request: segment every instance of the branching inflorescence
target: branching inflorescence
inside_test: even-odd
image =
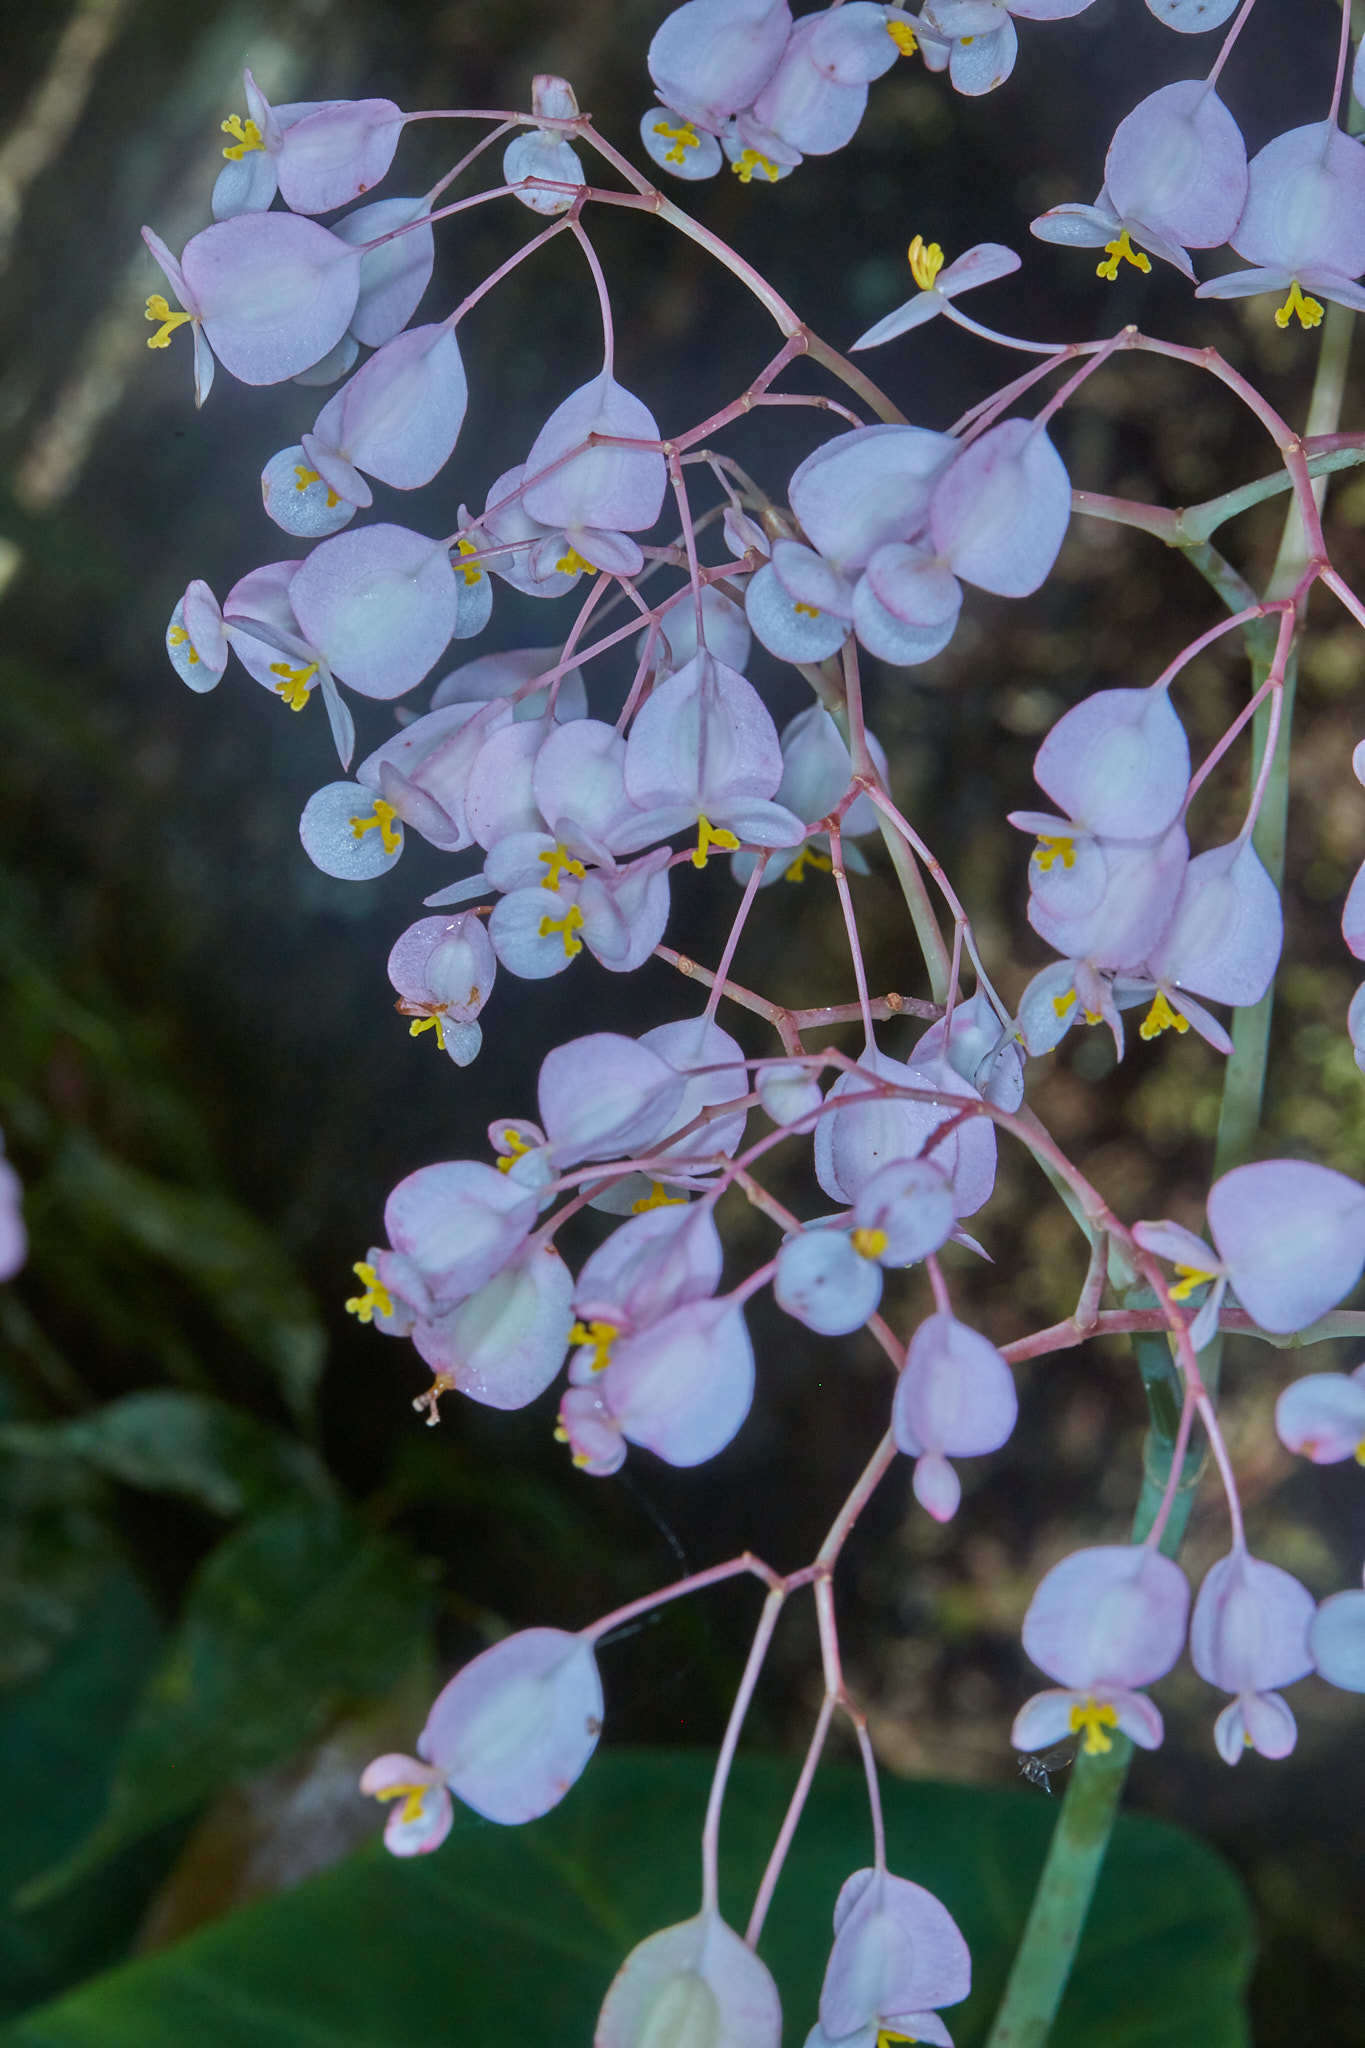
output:
[[[841,1667],[833,1578],[848,1534],[884,1476],[908,1457],[918,1502],[941,1522],[959,1509],[958,1461],[998,1450],[1017,1420],[1013,1366],[1107,1330],[1166,1334],[1179,1396],[1167,1478],[1140,1542],[1080,1550],[1045,1575],[1024,1621],[1024,1648],[1054,1685],[1020,1707],[1013,1741],[1031,1753],[1072,1735],[1089,1755],[1162,1740],[1161,1716],[1145,1692],[1183,1653],[1219,1692],[1218,1751],[1284,1756],[1296,1730],[1279,1688],[1311,1671],[1365,1691],[1365,1592],[1315,1602],[1290,1574],[1250,1555],[1205,1365],[1220,1328],[1283,1337],[1358,1331],[1343,1302],[1365,1267],[1365,1186],[1304,1159],[1238,1163],[1212,1184],[1206,1241],[1172,1221],[1125,1222],[1024,1105],[1026,1067],[1080,1023],[1147,1039],[1192,1030],[1234,1059],[1235,1016],[1265,997],[1281,954],[1280,892],[1254,837],[1283,773],[1286,681],[1313,586],[1365,621],[1323,546],[1319,477],[1365,453],[1331,418],[1305,441],[1225,359],[1124,328],[1104,340],[1036,341],[983,328],[957,301],[1018,268],[1017,253],[986,243],[952,260],[918,234],[909,251],[915,294],[851,344],[858,354],[943,317],[1037,361],[945,431],[907,422],[865,374],[597,132],[564,79],[537,77],[530,110],[406,115],[385,99],[271,107],[248,71],[207,227],[177,257],[143,231],[180,308],[151,296],[152,349],[190,327],[198,403],[220,366],[246,384],[336,384],[309,429],[262,468],[265,512],[306,553],[248,571],[219,602],[193,580],[167,628],[169,659],[191,689],[211,690],[232,655],[295,713],[321,698],[342,768],[303,808],[303,849],[328,876],[364,881],[393,867],[410,832],[462,862],[388,956],[399,1011],[459,1068],[475,1060],[498,971],[533,982],[567,972],[585,951],[621,975],[659,956],[709,993],[639,1039],[600,1029],[553,1048],[539,1066],[534,1121],[516,1103],[488,1127],[489,1157],[420,1165],[393,1189],[348,1310],[413,1347],[433,1377],[415,1405],[434,1424],[447,1394],[510,1410],[543,1396],[569,1359],[556,1430],[585,1474],[613,1474],[634,1450],[686,1468],[716,1456],[744,1425],[756,1374],[744,1304],[762,1288],[806,1328],[832,1337],[868,1328],[888,1359],[886,1431],[812,1561],[785,1575],[746,1553],[580,1628],[532,1627],[485,1650],[438,1695],[413,1757],[381,1756],[365,1774],[399,1856],[435,1850],[451,1826],[452,1794],[496,1822],[527,1822],[560,1800],[591,1759],[605,1712],[596,1648],[626,1618],[740,1575],[766,1591],[705,1817],[699,1914],[638,1947],[606,1995],[598,2042],[777,2043],[781,2013],[755,1945],[831,1719],[847,1717],[867,1765],[874,1857],[840,1892],[815,2047],[950,2038],[938,2012],[969,1989],[967,1948],[942,1904],[886,1867],[871,1743]],[[896,798],[863,708],[863,656],[908,670],[945,648],[974,589],[1022,600],[1044,585],[1076,509],[1186,547],[1228,609],[1159,675],[1076,703],[1045,737],[1033,765],[1045,806],[1011,818],[1031,839],[1028,921],[1057,955],[1010,1004],[994,988],[966,906]],[[1275,292],[1280,326],[1365,304],[1365,148],[1343,130],[1348,22],[1325,116],[1248,155],[1218,79],[1254,0],[1146,0],[1152,13],[1182,33],[1231,24],[1211,66],[1154,93],[1118,122],[1095,203],[1055,206],[1033,224],[1040,239],[1101,251],[1101,277],[1227,245],[1250,266],[1205,280],[1201,297]],[[989,92],[1012,71],[1019,23],[1065,21],[1091,0],[926,0],[919,10],[852,0],[792,19],[785,0],[691,0],[662,22],[648,56],[659,101],[640,126],[651,165],[690,182],[730,170],[760,188],[851,139],[875,78],[917,53],[961,93]],[[364,519],[376,483],[412,491],[443,473],[467,409],[462,323],[508,272],[560,238],[576,243],[601,319],[601,359],[447,533]],[[626,207],[692,238],[754,294],[776,323],[779,346],[732,402],[702,422],[659,421],[618,375],[611,295],[590,232],[601,209]],[[1232,391],[1275,464],[1263,486],[1181,513],[1076,493],[1053,432],[1097,365],[1153,352]],[[790,1810],[742,1937],[719,1918],[716,1859],[722,1790],[782,1605],[809,1589],[818,1615],[825,1693]],[[1031,1152],[1090,1241],[1090,1275],[1071,1319],[997,1349],[966,1318],[970,1263],[939,1261],[990,1202],[1001,1140]],[[793,1013],[731,974],[758,892],[818,870],[833,877],[858,999]],[[544,219],[519,250],[448,315],[415,323],[444,219],[504,199]],[[864,967],[853,886],[879,833],[903,890],[927,995],[874,997]],[[1365,1367],[1291,1385],[1275,1418],[1284,1444],[1316,1462],[1365,1454]],[[1231,1547],[1192,1601],[1170,1522],[1195,1421],[1205,1431],[1226,1495]],[[1252,674],[1244,710],[1196,768],[1177,705],[1186,664],[1224,634],[1242,635]],[[725,430],[757,406],[817,407],[835,430],[770,495],[724,452]],[[705,971],[665,944],[674,876],[725,855],[739,900],[721,959]],[[1280,488],[1290,494],[1286,543],[1262,597],[1207,548],[1215,524]],[[410,119],[471,122],[483,137],[428,194],[375,199]],[[1192,849],[1189,803],[1253,720],[1258,763],[1236,837]],[[451,644],[484,634],[499,580],[554,607],[544,646],[488,652],[446,670]],[[771,1256],[725,1289],[717,1205],[737,1188],[772,1227]],[[808,681],[814,700],[780,732],[745,670],[753,640]],[[879,1315],[885,1269],[923,1266],[931,1306],[907,1338]],[[440,669],[435,688],[359,760],[351,699],[405,700]],[[810,1162],[823,1213],[793,1215],[762,1179],[775,1154]],[[574,1273],[575,1219],[589,1206],[620,1221]],[[910,1015],[925,1027],[904,1059],[881,1049],[878,1024]],[[1365,870],[1345,904],[1345,943],[1365,959]],[[791,382],[807,357],[845,387],[837,405]],[[857,1058],[807,1040],[836,1022],[862,1024]],[[502,182],[446,197],[501,142]],[[635,666],[625,693],[601,682],[600,657],[627,646]],[[773,1034],[758,1051],[719,1022],[726,1020]],[[1365,989],[1349,1024],[1365,1066]]]

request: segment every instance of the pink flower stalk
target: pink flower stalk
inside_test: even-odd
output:
[[[1359,310],[1365,307],[1365,289],[1355,281],[1365,269],[1365,146],[1342,133],[1331,120],[1288,131],[1269,142],[1251,162],[1246,202],[1230,245],[1255,268],[1208,280],[1195,295],[1206,298],[1244,297],[1269,289],[1288,293],[1274,317],[1282,329],[1296,316],[1304,328],[1320,324],[1323,308],[1316,295]]]
[[[960,1502],[962,1487],[949,1458],[984,1455],[1003,1446],[1017,1421],[1017,1398],[1012,1373],[1002,1356],[988,1340],[947,1313],[936,1313],[925,1320],[912,1337],[893,1399],[892,1430],[898,1449],[916,1460],[913,1483],[916,1498],[938,1522],[951,1520]]]
[[[0,1133],[0,1282],[12,1279],[25,1263],[28,1247],[27,1234],[22,1213],[22,1187],[17,1174],[3,1155],[3,1137]]]
[[[409,926],[392,948],[387,965],[388,977],[398,993],[400,1011],[411,1018],[410,1035],[433,1031],[436,1046],[459,1067],[470,1065],[480,1050],[483,1035],[476,1019],[491,994],[497,962],[483,923],[471,914],[426,917]]]
[[[1069,204],[1054,208],[1031,222],[1031,232],[1041,240],[1077,247],[1104,247],[1107,256],[1096,274],[1113,282],[1123,261],[1146,273],[1152,266],[1144,248],[1194,279],[1188,249],[1216,247],[1233,237],[1248,193],[1246,148],[1236,121],[1212,87],[1200,79],[1169,84],[1145,98],[1118,126],[1106,158],[1104,186],[1093,206]]]
[[[1329,1597],[1317,1610],[1309,1629],[1309,1647],[1317,1671],[1329,1684],[1344,1690],[1365,1693],[1365,1590],[1347,1590]]]
[[[278,188],[288,207],[298,214],[319,214],[347,204],[371,189],[388,174],[405,119],[396,104],[385,99],[292,103],[272,108],[249,69],[243,73],[248,119],[232,116],[222,124],[223,132],[233,138],[222,154],[228,160],[213,190],[213,210],[216,221],[267,209]]]
[[[1012,74],[1017,55],[1017,38],[1013,18],[1037,20],[1068,19],[1086,10],[1092,0],[924,0],[918,25],[926,64],[932,71],[947,68],[954,88],[966,96],[979,96],[996,88]]]
[[[1318,1464],[1336,1463],[1352,1457],[1365,1466],[1365,1364],[1350,1373],[1317,1373],[1298,1378],[1279,1394],[1275,1411],[1275,1429],[1284,1447]]]
[[[1300,1331],[1332,1308],[1355,1286],[1365,1265],[1365,1189],[1344,1175],[1310,1162],[1272,1159],[1240,1167],[1223,1176],[1210,1191],[1207,1215],[1217,1254],[1195,1234],[1170,1221],[1135,1224],[1134,1237],[1148,1251],[1175,1264],[1178,1280],[1171,1293],[1179,1301],[1208,1280],[1215,1283],[1191,1326],[1191,1341],[1200,1349],[1213,1335],[1225,1292],[1230,1283],[1248,1314],[1263,1329],[1279,1335]]]
[[[1162,1715],[1141,1690],[1173,1668],[1184,1644],[1189,1605],[1189,1585],[1178,1565],[1145,1545],[1120,1545],[1089,1548],[1069,1555],[1047,1573],[1033,1596],[1023,1624],[1023,1646],[1035,1665],[1060,1682],[1060,1689],[1044,1691],[1028,1701],[1015,1719],[1010,1741],[1017,1750],[1046,1749],[1069,1734],[1081,1733],[1086,1752],[1099,1755],[1112,1749],[1111,1729],[1118,1728],[1142,1748],[1155,1749],[1163,1737]]]
[[[616,1471],[625,1459],[627,1443],[646,1448],[674,1467],[691,1467],[710,1460],[729,1444],[748,1415],[754,1388],[754,1353],[741,1309],[728,1299],[689,1299],[637,1333],[614,1341],[604,1368],[583,1350],[577,1353],[559,1415],[559,1429],[579,1468],[598,1476]]]
[[[647,2048],[668,2042],[696,2044],[696,2048],[781,2048],[782,2018],[777,1988],[763,1963],[710,1907],[693,1919],[653,1934],[630,1952],[609,1989],[594,2033],[594,2048]]]
[[[918,290],[912,298],[870,327],[850,347],[850,353],[881,345],[919,327],[946,310],[953,298],[1017,271],[1021,267],[1019,255],[1000,244],[988,243],[974,245],[945,267],[942,247],[935,242],[925,244],[917,234],[909,246],[908,258]]]
[[[881,1869],[867,1868],[854,1873],[841,1888],[834,1913],[835,1937],[820,1997],[819,2022],[807,2038],[806,2048],[876,2048],[879,2041],[903,2040],[951,2045],[951,2038],[934,2008],[959,2003],[971,1988],[971,1959],[967,1944],[950,1913],[928,1890]]]
[[[148,316],[161,322],[148,346],[167,347],[171,333],[186,321],[194,327],[196,402],[202,404],[212,380],[211,364],[202,358],[201,339],[228,372],[250,386],[283,382],[314,366],[341,339],[355,310],[359,288],[360,256],[334,233],[295,213],[248,213],[214,224],[189,240],[178,263],[158,236],[144,227],[143,239],[186,310],[172,314],[161,297],[148,302]]]
[[[1305,1676],[1314,1666],[1307,1635],[1316,1609],[1311,1595],[1296,1579],[1278,1567],[1256,1559],[1239,1547],[1212,1567],[1202,1584],[1191,1621],[1190,1652],[1196,1671],[1209,1683],[1236,1696],[1217,1718],[1214,1735],[1219,1754],[1229,1765],[1238,1763],[1245,1747],[1253,1747],[1266,1757],[1279,1759],[1293,1751],[1297,1733],[1293,1713],[1275,1689]]]
[[[552,1628],[532,1628],[506,1637],[465,1665],[437,1696],[417,1744],[420,1761],[390,1754],[371,1763],[361,1781],[361,1790],[384,1801],[404,1797],[385,1829],[386,1845],[399,1856],[430,1852],[451,1827],[450,1791],[483,1817],[507,1826],[537,1819],[559,1803],[584,1770],[596,1747],[605,1706],[593,1648],[583,1637]]]

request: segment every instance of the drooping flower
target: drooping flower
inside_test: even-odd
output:
[[[1294,1716],[1276,1688],[1301,1678],[1313,1668],[1308,1636],[1316,1605],[1305,1587],[1287,1572],[1237,1549],[1211,1567],[1200,1589],[1190,1626],[1190,1653],[1195,1669],[1207,1682],[1236,1696],[1217,1718],[1214,1734],[1219,1753],[1228,1764],[1236,1764],[1247,1746],[1273,1759],[1291,1752],[1297,1738]]]
[[[510,141],[504,153],[502,166],[505,183],[517,188],[516,197],[537,214],[553,216],[567,211],[574,202],[575,190],[585,184],[581,161],[567,137],[558,128],[536,127],[522,131]],[[552,74],[536,74],[532,86],[532,112],[543,120],[571,120],[579,114],[577,98],[569,81]]]
[[[385,700],[405,694],[426,676],[449,644],[454,630],[457,605],[455,578],[444,546],[408,529],[387,523],[348,530],[320,543],[300,567],[290,586],[290,603],[306,638],[323,656],[334,675],[364,696]]]
[[[382,346],[323,408],[301,444],[309,466],[341,497],[364,508],[373,498],[363,476],[371,476],[398,489],[415,489],[432,480],[449,458],[464,420],[468,385],[454,331],[445,322],[407,329]]]
[[[935,2007],[958,2004],[971,1990],[971,1959],[967,1945],[951,1914],[930,1891],[881,1869],[867,1868],[854,1873],[841,1888],[834,1912],[835,1936],[820,1997],[819,2022],[807,2038],[805,2048],[879,2048],[882,2042],[913,2041],[952,2044]]]
[[[496,970],[496,958],[483,923],[468,913],[424,918],[409,926],[392,948],[387,965],[388,977],[399,995],[399,1010],[411,1018],[410,1036],[432,1031],[437,1046],[459,1067],[470,1065],[480,1049],[483,1034],[476,1020],[491,992]]]
[[[1019,255],[1001,245],[989,243],[976,244],[945,266],[941,246],[916,235],[909,246],[908,259],[918,291],[912,298],[871,326],[850,345],[850,353],[881,345],[920,326],[945,311],[949,303],[959,295],[1013,273],[1021,267]]]
[[[1164,1730],[1159,1711],[1140,1689],[1171,1670],[1184,1645],[1190,1588],[1179,1566],[1146,1545],[1119,1545],[1088,1548],[1066,1557],[1046,1574],[1033,1596],[1023,1624],[1023,1646],[1034,1663],[1061,1686],[1034,1696],[1017,1714],[1010,1740],[1017,1750],[1045,1749],[1070,1734],[1082,1734],[1086,1752],[1099,1755],[1112,1749],[1111,1729],[1118,1728],[1142,1748],[1156,1748]]]
[[[1365,1591],[1357,1589],[1340,1592],[1327,1598],[1318,1609],[1310,1625],[1309,1646],[1317,1672],[1330,1684],[1344,1690],[1365,1693]]]
[[[708,1462],[732,1441],[750,1410],[754,1385],[754,1356],[742,1309],[728,1298],[689,1299],[640,1331],[613,1343],[605,1369],[583,1371],[562,1400],[558,1424],[579,1468],[597,1476],[618,1470],[629,1444],[636,1444],[679,1468]]]
[[[538,433],[525,463],[524,511],[550,531],[562,531],[577,564],[626,575],[637,574],[644,563],[638,546],[629,536],[652,525],[659,515],[667,482],[666,462],[658,447],[659,428],[648,408],[604,370],[561,402]]]
[[[1331,120],[1291,130],[1273,139],[1251,161],[1246,202],[1230,245],[1254,267],[1204,282],[1195,295],[1206,298],[1243,297],[1267,290],[1288,293],[1274,317],[1282,329],[1296,316],[1304,328],[1319,325],[1323,309],[1315,294],[1359,310],[1365,308],[1365,289],[1356,280],[1365,269],[1365,144],[1342,133]]]
[[[954,88],[965,95],[978,96],[994,89],[1011,76],[1017,56],[1017,36],[1012,19],[1053,20],[1071,18],[1088,8],[1092,0],[924,0],[918,27],[926,65],[932,70],[947,68]]]
[[[899,1449],[916,1460],[913,1483],[917,1500],[940,1523],[952,1518],[960,1502],[961,1486],[949,1458],[983,1455],[1001,1447],[1011,1434],[1018,1414],[1014,1379],[1004,1358],[988,1340],[946,1312],[926,1317],[912,1337],[893,1399],[892,1430]]]
[[[1337,1463],[1351,1457],[1365,1466],[1365,1364],[1348,1373],[1315,1373],[1298,1378],[1282,1391],[1275,1406],[1275,1428],[1282,1444],[1317,1464]]]
[[[781,2048],[782,2018],[777,1989],[765,1965],[712,1908],[690,1920],[653,1934],[631,1951],[608,1991],[594,2034],[595,2048],[653,2048],[653,2044],[697,2044],[697,2048]]]
[[[405,118],[394,103],[385,99],[293,103],[272,107],[248,68],[243,75],[248,117],[230,116],[221,125],[231,139],[222,152],[226,162],[213,191],[213,211],[216,221],[268,208],[278,189],[292,212],[308,215],[332,211],[371,190],[389,171]]]

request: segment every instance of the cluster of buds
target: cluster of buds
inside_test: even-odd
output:
[[[817,1562],[783,1578],[745,1554],[579,1629],[523,1629],[467,1664],[435,1700],[414,1757],[383,1755],[365,1773],[396,1855],[431,1852],[450,1831],[453,1796],[497,1823],[530,1821],[562,1799],[590,1761],[604,1722],[597,1646],[622,1618],[746,1572],[769,1591],[736,1713],[741,1718],[784,1599],[816,1589],[827,1695],[811,1750],[842,1710],[868,1758],[876,1859],[844,1883],[812,2048],[950,2038],[937,2012],[968,1993],[967,1947],[942,1904],[886,1868],[867,1731],[840,1672],[829,1574],[863,1501],[904,1456],[915,1499],[940,1522],[962,1506],[960,1462],[999,1450],[1019,1413],[1013,1368],[1094,1328],[1109,1244],[1159,1306],[1115,1311],[1119,1328],[1167,1332],[1183,1388],[1178,1457],[1148,1540],[1080,1550],[1047,1573],[1023,1622],[1024,1649],[1055,1685],[1019,1710],[1015,1746],[1157,1744],[1162,1717],[1145,1692],[1182,1654],[1228,1700],[1213,1725],[1219,1755],[1286,1755],[1296,1728],[1278,1689],[1311,1672],[1365,1691],[1365,1592],[1315,1600],[1289,1573],[1252,1556],[1199,1355],[1222,1327],[1283,1336],[1329,1321],[1365,1267],[1365,1187],[1320,1165],[1286,1158],[1237,1167],[1209,1191],[1209,1244],[1170,1219],[1125,1225],[1025,1107],[1026,1061],[1052,1052],[1076,1018],[1107,1025],[1122,1055],[1124,1009],[1143,1008],[1142,1040],[1193,1030],[1226,1054],[1233,1039],[1205,1005],[1259,1002],[1281,954],[1280,895],[1251,841],[1267,792],[1301,603],[1318,579],[1365,624],[1327,556],[1303,445],[1222,359],[1200,356],[1271,433],[1311,544],[1300,584],[1205,632],[1150,684],[1104,690],[1067,710],[1039,747],[1034,774],[1053,810],[1012,815],[1033,836],[1028,921],[1057,954],[1010,1005],[993,988],[965,907],[890,791],[887,760],[865,720],[863,658],[911,669],[947,646],[968,587],[1022,599],[1045,583],[1066,537],[1074,499],[1050,428],[1095,365],[1127,347],[1191,358],[1132,329],[1104,344],[1015,344],[1046,360],[944,430],[911,424],[710,231],[683,216],[597,134],[564,80],[537,78],[530,113],[482,118],[506,144],[502,186],[442,205],[478,148],[424,197],[376,198],[408,118],[386,99],[270,106],[250,72],[207,227],[176,257],[143,231],[183,310],[149,299],[155,349],[188,324],[201,402],[217,364],[244,383],[342,384],[260,474],[265,514],[308,552],[248,570],[224,597],[190,581],[165,635],[172,666],[193,690],[212,689],[230,657],[296,713],[320,696],[343,772],[304,804],[302,848],[327,876],[363,882],[394,868],[409,832],[464,863],[393,941],[387,967],[399,1014],[461,1069],[476,1059],[498,972],[535,983],[590,955],[617,976],[662,958],[674,900],[722,851],[740,899],[704,1005],[642,1034],[597,1028],[554,1047],[539,1066],[534,1117],[495,1117],[484,1156],[418,1165],[393,1188],[348,1310],[414,1349],[432,1380],[413,1405],[434,1425],[447,1394],[509,1411],[559,1388],[555,1432],[585,1475],[615,1474],[632,1449],[684,1468],[715,1458],[745,1425],[758,1372],[744,1307],[761,1290],[820,1339],[868,1330],[888,1360],[884,1437]],[[792,20],[786,0],[691,0],[665,20],[648,52],[660,103],[641,128],[648,157],[691,180],[723,164],[764,183],[850,139],[874,79],[916,48],[963,93],[987,92],[1013,67],[1015,20],[1075,17],[1090,0],[925,0],[919,11],[856,0]],[[1055,209],[1034,227],[1041,238],[1106,246],[1105,273],[1228,243],[1258,267],[1205,295],[1276,285],[1310,325],[1306,287],[1354,305],[1365,260],[1365,151],[1338,129],[1346,37],[1328,121],[1274,141],[1251,163],[1215,87],[1244,6],[1206,79],[1165,86],[1119,124],[1096,206]],[[680,223],[776,316],[783,344],[734,402],[696,425],[664,420],[618,377],[611,296],[584,216],[627,203]],[[376,492],[437,484],[456,453],[470,393],[461,338],[488,290],[559,235],[577,244],[601,315],[601,362],[501,458],[509,465],[430,532],[368,513]],[[700,1913],[638,1947],[605,1998],[599,2048],[670,2039],[776,2047],[782,2015],[756,1946],[775,1868],[742,1938],[719,1917],[709,1836]],[[997,1345],[960,1313],[1003,1139],[1029,1149],[1063,1188],[1092,1240],[1092,1278],[1070,1324]],[[761,891],[828,872],[842,918],[857,1001],[791,1013],[734,980],[732,966]],[[850,880],[868,867],[854,840],[885,837],[923,948],[933,1000],[870,997]],[[434,231],[446,211],[509,198],[549,223],[446,314],[412,325],[434,274]],[[1193,655],[1229,630],[1275,626],[1275,657],[1196,772],[1171,686]],[[1227,1495],[1231,1547],[1191,1603],[1185,1572],[1159,1549],[1194,1420],[1210,1437]],[[1281,1439],[1316,1463],[1363,1453],[1365,1374],[1308,1376],[1280,1400]],[[710,443],[766,402],[844,418],[771,495]],[[852,344],[872,348],[955,309],[958,294],[1018,269],[1013,251],[982,243],[952,264],[918,235],[910,249],[917,294]],[[1262,705],[1270,728],[1237,838],[1190,854],[1189,803]],[[490,627],[498,583],[547,604],[574,603],[537,644],[449,659]],[[773,1229],[768,1254],[726,1287],[720,1203],[737,1190]],[[779,729],[764,696],[766,654],[811,683],[817,699]],[[841,379],[861,412],[773,384],[808,352]],[[918,1268],[928,1299],[907,1333],[881,1315],[885,1273]],[[1155,16],[1185,33],[1225,21],[1225,0],[1147,0]],[[434,678],[421,709],[405,703],[357,763],[356,701],[397,704]],[[778,1049],[755,1053],[716,1020],[722,1001],[775,1027]],[[776,1153],[809,1190],[798,1215],[761,1181]],[[909,1006],[927,1028],[897,1057],[876,1029]],[[1071,374],[1033,415],[1011,414],[1022,389],[1063,367]],[[857,1057],[806,1040],[831,1023],[861,1027]],[[1346,943],[1365,958],[1365,881],[1344,912]],[[626,186],[589,184],[580,150],[593,150]],[[953,926],[945,943],[922,874],[931,874]],[[22,1241],[0,1220],[0,1269]],[[629,649],[629,680],[602,658]],[[1365,990],[1351,1028],[1365,1046]]]

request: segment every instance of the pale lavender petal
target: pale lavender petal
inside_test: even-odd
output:
[[[1275,1408],[1275,1429],[1282,1443],[1289,1449],[1319,1464],[1338,1462],[1352,1456],[1360,1458],[1365,1445],[1365,1366],[1352,1373],[1316,1373],[1298,1379],[1281,1392]]]
[[[359,286],[359,255],[325,228],[297,214],[270,212],[243,215],[214,224],[191,239],[182,255],[182,269],[215,355],[231,375],[252,386],[282,382],[317,362],[341,338],[355,308]]]
[[[1365,1591],[1351,1590],[1335,1594],[1322,1603],[1310,1628],[1309,1642],[1317,1671],[1329,1683],[1344,1690],[1365,1694]]]
[[[766,1967],[713,1910],[651,1936],[631,1951],[609,1989],[594,2034],[595,2048],[642,2048],[661,2023],[668,2029],[658,2040],[705,2043],[705,2048],[781,2048],[782,2019],[778,1992]]]
[[[591,1759],[600,1733],[604,1708],[600,1679],[592,1649],[582,1638],[557,1629],[533,1628],[507,1637],[463,1667],[435,1699],[419,1744],[422,1756],[442,1770],[451,1789],[474,1810],[501,1824],[518,1824],[541,1816],[561,1800]]]
[[[1365,1262],[1365,1190],[1347,1176],[1307,1161],[1271,1160],[1236,1168],[1213,1185],[1208,1202],[1210,1229],[1237,1293],[1252,1319],[1267,1331],[1286,1333],[1302,1329],[1333,1307],[1355,1286]]]
[[[428,673],[451,640],[456,610],[455,580],[444,546],[406,528],[381,524],[345,532],[321,543],[298,571],[290,587],[290,599],[304,634],[322,652],[336,677],[365,695],[386,700],[404,694]]]

